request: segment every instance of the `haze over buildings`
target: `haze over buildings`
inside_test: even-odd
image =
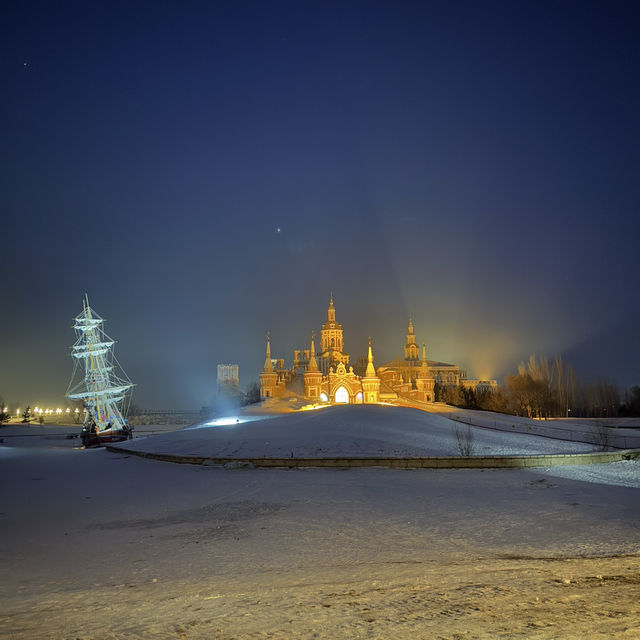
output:
[[[429,3],[390,5],[354,2],[339,5],[287,3],[141,3],[122,5],[71,2],[4,4],[0,26],[0,61],[5,97],[0,106],[2,128],[3,312],[0,318],[0,394],[10,401],[58,402],[71,374],[72,323],[85,292],[117,341],[117,357],[136,385],[134,404],[153,407],[198,407],[212,399],[218,363],[238,363],[241,387],[259,377],[266,329],[282,354],[308,344],[330,290],[340,302],[341,322],[352,354],[367,354],[367,336],[375,336],[375,362],[388,362],[402,349],[408,316],[427,343],[429,358],[457,363],[478,378],[500,378],[530,354],[562,354],[584,375],[601,375],[625,385],[640,383],[637,291],[640,172],[638,3]]]

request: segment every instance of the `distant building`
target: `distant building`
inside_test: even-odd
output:
[[[469,389],[473,389],[474,392],[493,392],[497,390],[497,381],[492,379],[493,380],[478,380],[474,379],[472,380],[462,380],[461,383],[464,388]]]
[[[371,343],[369,343],[366,367],[362,375],[356,375],[351,365],[347,371],[350,355],[344,352],[342,326],[336,321],[334,304],[331,296],[327,316],[327,320],[322,327],[320,341],[320,354],[315,353],[315,336],[312,336],[309,350],[295,350],[293,369],[284,369],[284,359],[272,359],[268,337],[264,369],[260,375],[261,399],[280,396],[287,388],[298,392],[311,402],[355,404],[379,402],[380,381],[374,371]]]
[[[217,364],[217,389],[218,393],[231,391],[234,392],[239,390],[239,365],[235,364]]]
[[[370,340],[367,355],[357,357],[353,366],[349,366],[351,356],[344,350],[343,327],[336,319],[334,303],[331,296],[327,313],[327,321],[322,325],[319,354],[315,350],[315,335],[311,338],[310,349],[294,350],[292,368],[286,368],[282,358],[272,358],[270,341],[267,337],[265,365],[260,376],[261,399],[280,396],[286,388],[302,395],[311,402],[361,404],[383,401],[397,403],[405,401],[422,402],[433,402],[435,383],[445,386],[464,386],[468,388],[496,388],[496,381],[466,380],[466,372],[456,365],[427,360],[425,343],[421,350],[416,343],[413,324],[410,318],[404,349],[404,358],[388,362],[375,370]]]

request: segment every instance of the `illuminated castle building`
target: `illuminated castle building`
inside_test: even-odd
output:
[[[358,358],[354,366],[350,365],[350,355],[344,351],[343,329],[336,319],[336,310],[331,296],[327,313],[327,320],[321,329],[319,354],[315,349],[315,336],[312,334],[309,350],[294,350],[292,368],[285,368],[284,359],[272,358],[269,336],[267,340],[265,364],[260,376],[261,399],[279,397],[287,389],[296,393],[313,403],[334,403],[367,404],[384,401],[397,404],[434,402],[434,387],[436,382],[444,386],[454,386],[461,385],[475,388],[483,384],[495,389],[496,381],[466,380],[466,373],[455,365],[427,360],[425,343],[422,344],[421,354],[417,344],[412,321],[410,319],[403,358],[384,364],[376,370],[373,364],[372,345],[369,339],[368,355]]]

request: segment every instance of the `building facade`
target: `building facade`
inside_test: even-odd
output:
[[[272,358],[270,340],[267,335],[265,364],[260,375],[261,399],[280,397],[287,389],[302,396],[311,403],[348,404],[365,404],[382,402],[399,403],[429,403],[435,401],[434,390],[436,383],[445,386],[464,386],[468,388],[496,388],[496,381],[466,380],[466,372],[456,365],[427,360],[426,347],[423,341],[421,350],[416,341],[413,324],[410,318],[406,336],[403,357],[375,368],[370,338],[367,355],[356,358],[355,367],[350,364],[350,356],[345,350],[342,325],[336,320],[336,309],[331,295],[327,312],[327,319],[321,328],[319,354],[315,349],[315,335],[312,335],[309,349],[295,350],[293,356],[293,367],[289,369],[284,366],[284,359]]]
[[[301,393],[307,401],[314,403],[349,404],[367,404],[397,399],[398,395],[394,387],[403,392],[408,392],[386,373],[388,381],[384,383],[375,368],[371,340],[368,345],[368,354],[357,359],[358,372],[350,363],[350,355],[345,351],[342,325],[337,321],[334,303],[331,295],[326,319],[321,329],[319,354],[315,349],[315,335],[311,336],[310,349],[295,350],[293,356],[293,368],[285,369],[283,359],[272,359],[270,340],[267,335],[265,363],[260,375],[261,399],[281,396],[287,389]],[[433,401],[433,381],[430,377],[426,363],[417,358],[415,349],[410,349],[410,354],[417,366],[410,395],[419,400]]]

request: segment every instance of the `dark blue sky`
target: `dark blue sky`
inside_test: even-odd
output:
[[[322,323],[331,290],[352,357],[364,353],[371,334],[377,363],[400,355],[409,313],[432,358],[462,364],[471,375],[501,377],[529,355],[565,355],[584,376],[602,375],[623,385],[640,384],[638,253],[640,174],[640,5],[635,2],[432,2],[416,3],[122,2],[4,2],[0,22],[3,305],[0,321],[0,392],[9,402],[57,402],[63,396],[71,371],[72,322],[85,292],[117,341],[118,358],[137,385],[134,403],[150,407],[198,407],[211,399],[217,362],[239,362],[243,385],[256,378],[264,359],[264,331],[271,329],[273,353],[289,358]]]

